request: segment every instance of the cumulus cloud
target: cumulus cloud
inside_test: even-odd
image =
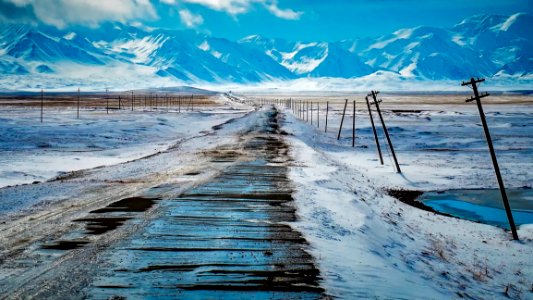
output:
[[[279,8],[277,1],[273,1],[269,3],[264,3],[269,12],[278,17],[281,18],[289,20],[298,20],[303,13],[301,12],[297,12],[291,9],[283,9]]]
[[[197,15],[193,13],[186,9],[183,9],[179,11],[179,15],[181,20],[184,25],[190,28],[192,28],[197,27],[197,26],[202,24],[204,20],[203,19],[201,15]]]
[[[291,9],[281,9],[278,5],[278,0],[182,0],[183,2],[197,4],[205,6],[211,9],[219,11],[223,11],[232,15],[235,15],[247,13],[251,8],[253,4],[261,4],[272,14],[277,17],[290,20],[295,20],[299,19],[303,12],[297,12]]]
[[[250,7],[250,5],[253,0],[183,0],[183,2],[198,4],[202,5],[214,10],[220,11],[224,11],[228,13],[233,15],[240,14],[244,13],[248,11]]]
[[[154,18],[157,16],[154,8],[152,4],[149,0],[107,0],[103,1],[87,0],[0,0],[0,16],[3,20],[26,21],[42,22],[46,24],[62,28],[70,24],[81,24],[94,26],[104,21],[118,21],[123,22],[134,19],[143,18]]]

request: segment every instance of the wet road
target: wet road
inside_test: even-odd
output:
[[[279,135],[277,111],[269,111],[264,123],[243,135],[245,152],[252,157],[244,161],[233,164],[212,180],[195,188],[176,198],[160,202],[161,216],[149,223],[145,228],[112,252],[108,257],[108,262],[115,267],[96,278],[89,290],[88,297],[101,298],[120,296],[129,298],[172,297],[211,299],[229,298],[236,299],[315,299],[323,296],[323,290],[318,286],[319,270],[314,266],[313,259],[305,250],[307,246],[304,238],[285,223],[295,221],[295,210],[291,204],[291,191],[287,178],[287,147]],[[225,149],[212,157],[212,163],[224,163],[237,161],[240,157],[231,149]]]
[[[288,151],[280,130],[280,116],[275,108],[255,114],[256,121],[242,130],[237,145],[228,145],[206,153],[212,164],[224,164],[223,172],[183,193],[168,198],[169,186],[153,188],[148,196],[127,198],[89,212],[85,217],[74,221],[84,224],[84,232],[70,235],[41,245],[40,252],[49,251],[58,255],[91,247],[89,236],[104,236],[120,228],[135,225],[133,233],[116,242],[97,249],[94,265],[87,268],[91,271],[82,275],[54,278],[54,272],[45,273],[48,282],[54,282],[55,291],[43,293],[37,292],[33,296],[65,296],[65,290],[77,289],[76,297],[103,299],[177,298],[188,299],[317,299],[326,297],[319,283],[320,275],[313,258],[306,250],[308,244],[299,233],[287,224],[296,220],[295,209],[292,205],[291,187],[287,177]],[[148,219],[143,218],[144,213],[155,208],[155,213]],[[188,176],[197,176],[198,172],[190,172]]]

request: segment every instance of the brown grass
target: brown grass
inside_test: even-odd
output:
[[[105,95],[88,96],[83,94],[80,98],[80,109],[105,109],[109,102],[109,109],[119,109],[119,95],[110,95],[107,100]],[[0,98],[0,107],[41,107],[41,100],[40,96],[15,96]],[[45,96],[43,99],[43,106],[49,108],[77,108],[77,96],[73,95],[63,96]],[[168,97],[157,97],[157,108],[163,110],[168,108],[173,109],[180,107],[184,110],[190,108],[191,102],[190,96],[182,97],[180,104],[177,96]],[[134,109],[156,109],[156,98],[149,95],[135,95],[133,103]],[[215,106],[219,104],[212,97],[203,95],[194,95],[193,100],[194,107]],[[125,96],[120,95],[120,105],[122,109],[131,109],[132,104],[131,95]]]

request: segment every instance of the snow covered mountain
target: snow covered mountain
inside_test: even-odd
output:
[[[61,30],[50,27],[15,24],[0,24],[0,73],[6,78],[35,76],[44,82],[49,78],[69,80],[74,84],[87,78],[125,78],[142,77],[191,83],[205,82],[214,83],[253,83],[276,80],[325,77],[336,78],[356,78],[378,74],[395,74],[399,77],[421,80],[457,80],[475,76],[506,78],[533,79],[533,15],[521,13],[510,16],[482,15],[470,17],[451,28],[418,27],[402,29],[385,36],[335,42],[303,41],[294,42],[278,39],[270,39],[255,35],[236,41],[213,37],[191,31],[177,31],[144,28],[115,23],[107,23],[95,29],[80,27]],[[0,81],[0,85],[12,84],[13,80]]]

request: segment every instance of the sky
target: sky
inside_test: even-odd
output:
[[[498,14],[509,15],[519,12],[533,13],[533,0],[339,0],[152,0],[0,0],[0,22],[43,24],[60,28],[79,25],[93,27],[109,21],[159,28],[178,29],[189,29],[232,40],[237,40],[247,36],[257,34],[268,37],[285,39],[295,41],[335,41],[360,37],[374,37],[390,33],[402,28],[419,26],[450,27],[467,17],[478,14]]]

